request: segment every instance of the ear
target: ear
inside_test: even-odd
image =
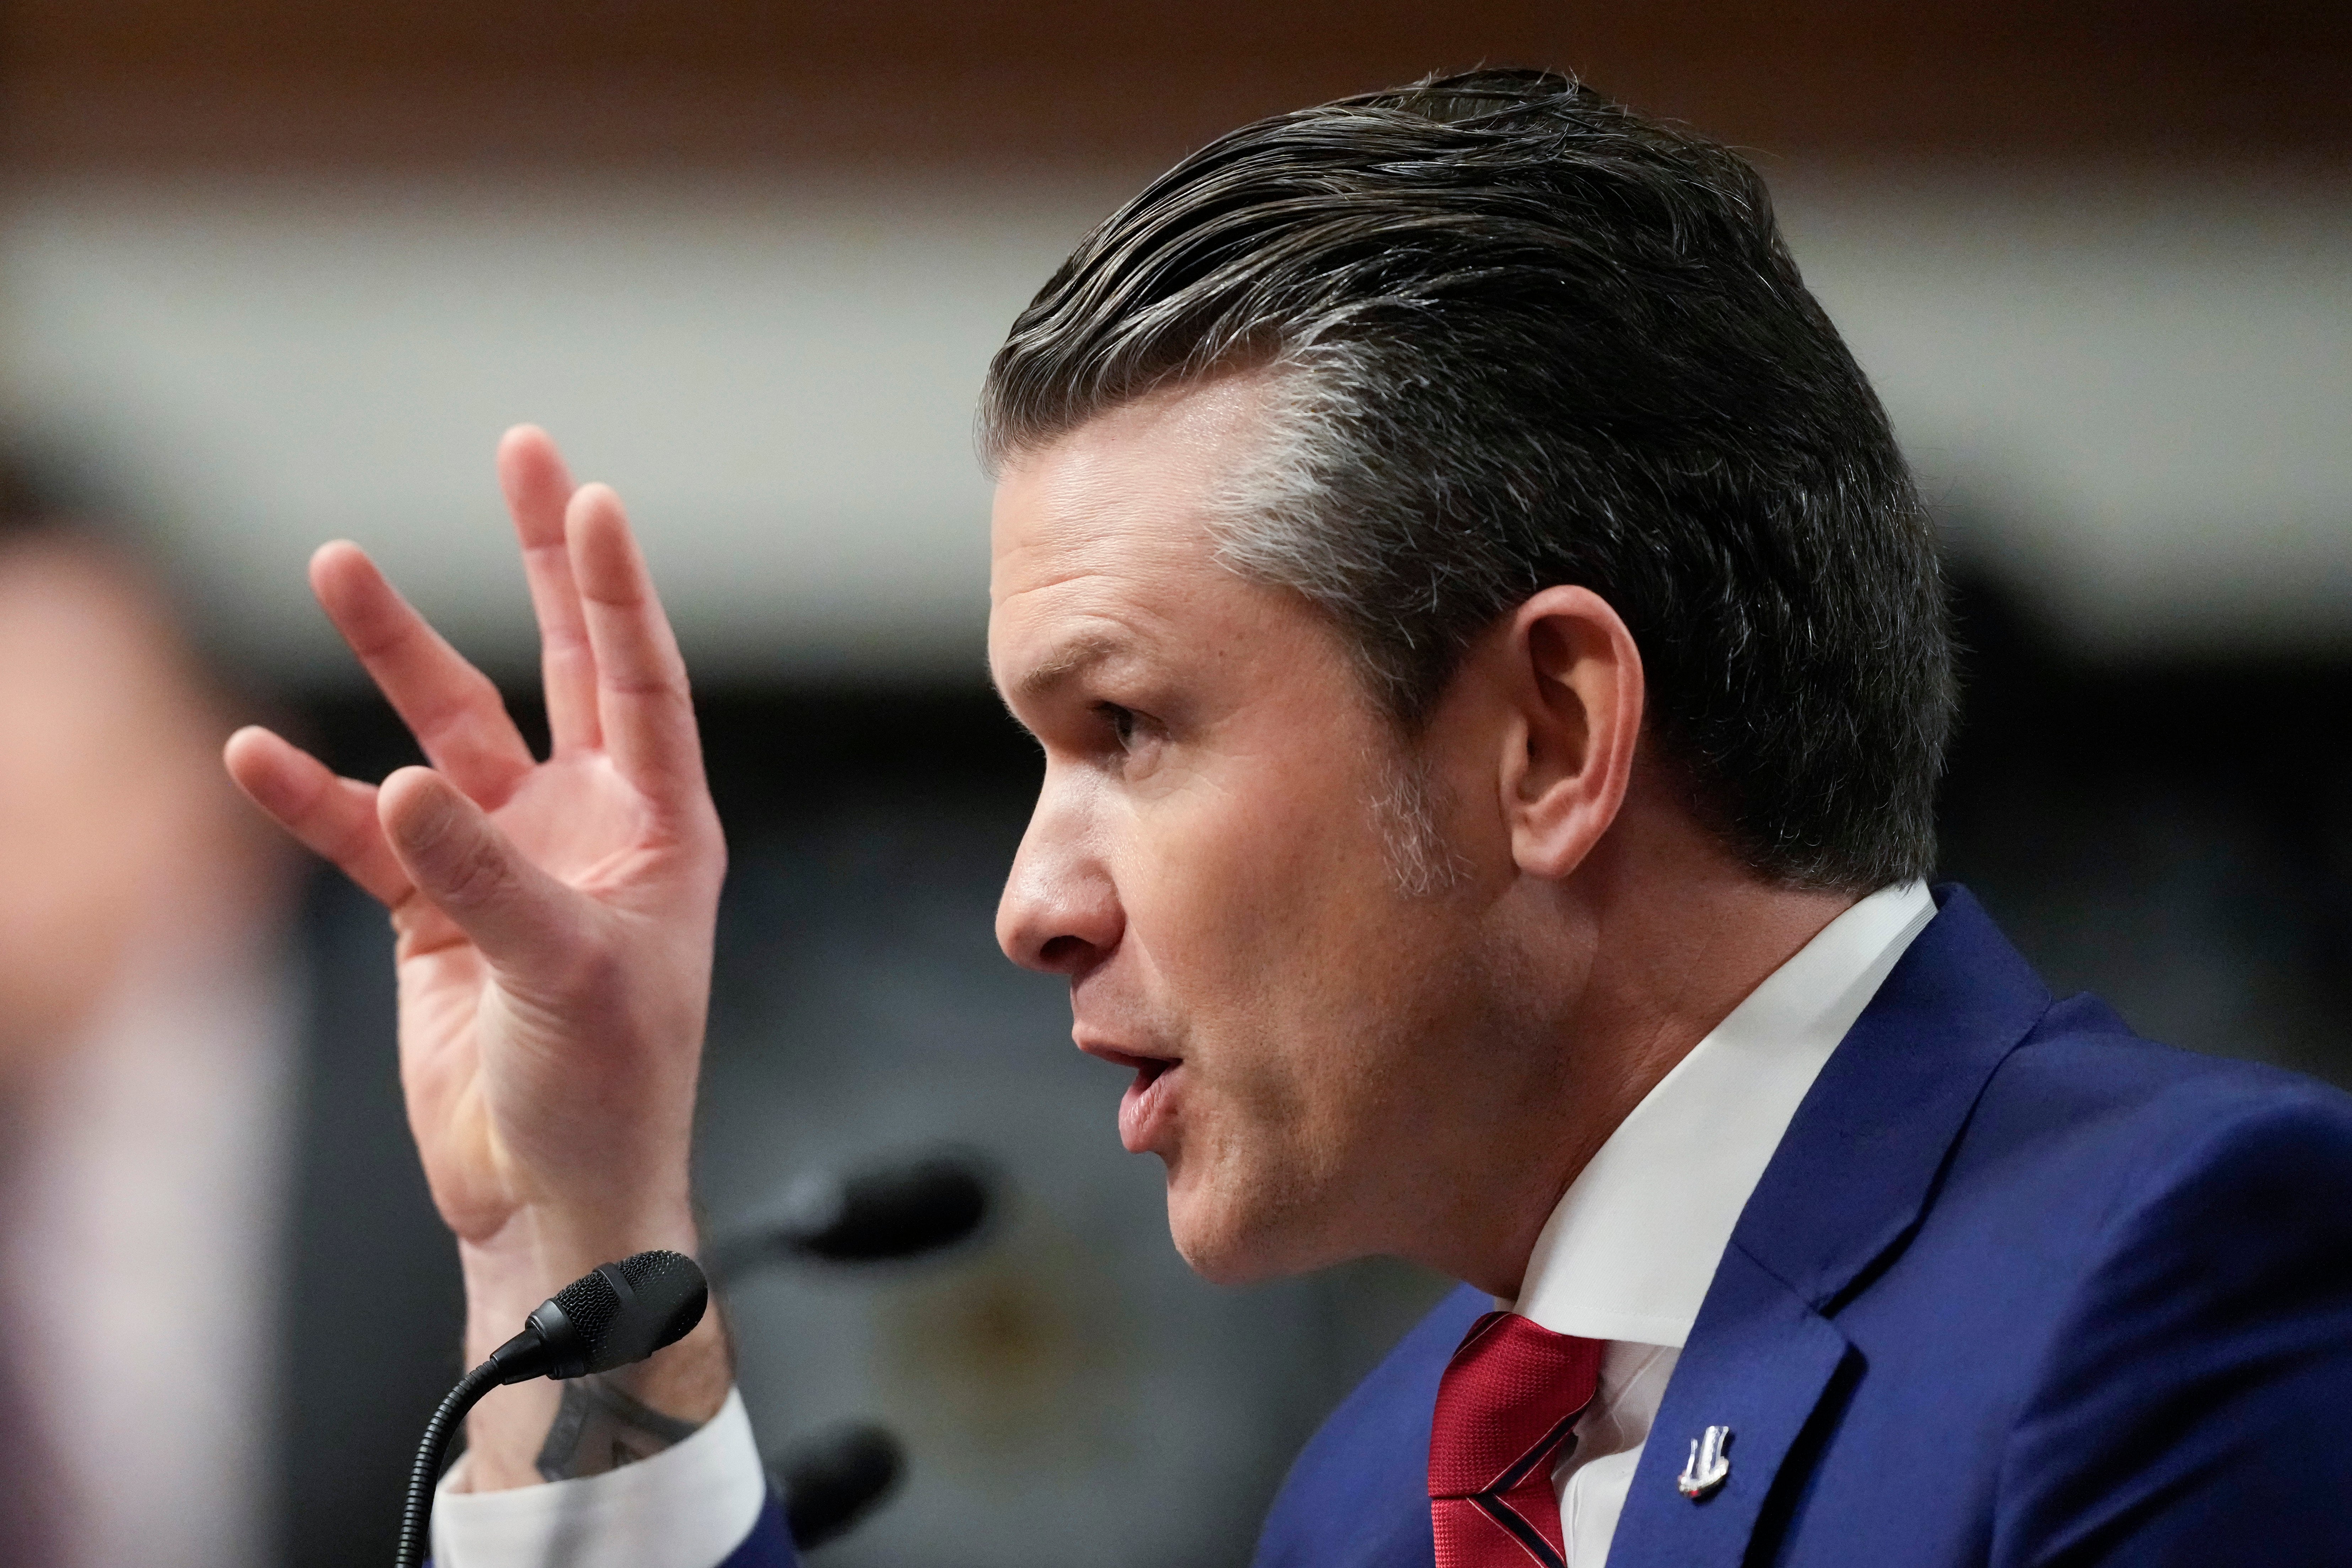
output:
[[[1583,587],[1558,586],[1538,593],[1513,612],[1501,649],[1517,721],[1502,768],[1503,804],[1517,866],[1528,874],[1557,879],[1572,874],[1614,822],[1624,799],[1643,721],[1645,688],[1639,653],[1622,620],[1602,598]]]

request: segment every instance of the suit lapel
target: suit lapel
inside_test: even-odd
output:
[[[1607,1559],[1611,1568],[1692,1568],[1741,1563],[1773,1481],[1816,1406],[1854,1353],[1840,1331],[1734,1246],[1727,1253],[1711,1286],[1706,1311],[1676,1368],[1642,1456]],[[1676,1485],[1708,1426],[1729,1427],[1728,1472],[1718,1488],[1696,1504]]]
[[[1911,1234],[1931,1198],[1937,1175],[1990,1075],[2050,1004],[2046,990],[1964,889],[1938,889],[1939,913],[1914,942],[1813,1084],[1740,1217],[1651,1430],[1610,1552],[1611,1568],[1686,1568],[1743,1562],[1776,1483],[1801,1485],[1801,1474],[1781,1475],[1783,1465],[1826,1393],[1862,1368],[1832,1318],[1858,1280]],[[1730,1427],[1729,1472],[1717,1489],[1695,1502],[1676,1488],[1693,1444],[1711,1426]]]

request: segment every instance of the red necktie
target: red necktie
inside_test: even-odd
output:
[[[1496,1311],[1475,1322],[1443,1374],[1433,1415],[1428,1482],[1438,1568],[1563,1568],[1562,1528],[1550,1473],[1575,1421],[1597,1392],[1602,1342],[1555,1333],[1515,1313]]]

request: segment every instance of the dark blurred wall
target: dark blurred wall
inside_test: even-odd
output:
[[[2352,710],[2352,657],[2168,657],[2104,666],[2067,656],[2063,639],[1998,583],[1965,582],[1956,607],[1969,679],[1967,718],[1943,796],[1944,874],[1969,881],[2057,991],[2092,988],[2117,1005],[2142,1033],[2193,1049],[2267,1060],[2352,1086],[2352,782],[2342,730]]]

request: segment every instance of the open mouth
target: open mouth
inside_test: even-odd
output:
[[[1157,1150],[1173,1116],[1176,1090],[1181,1080],[1181,1058],[1146,1058],[1111,1050],[1097,1049],[1089,1052],[1133,1068],[1135,1076],[1122,1096],[1118,1118],[1122,1145],[1133,1153]]]

